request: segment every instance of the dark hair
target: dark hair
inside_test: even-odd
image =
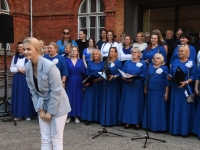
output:
[[[131,38],[130,39],[130,45],[134,44],[133,43],[133,39],[131,35],[129,34],[128,34],[123,38],[125,39],[127,37]],[[125,46],[125,43],[123,43],[123,46]]]
[[[98,48],[96,46],[96,42],[94,38],[89,38],[88,42],[87,43],[87,47],[89,47],[89,41],[92,40],[93,42],[93,47],[96,48]]]
[[[116,42],[115,41],[116,36],[117,37],[114,33],[114,31],[110,30],[108,30],[107,33],[110,32],[111,32],[113,36],[112,43]],[[107,41],[108,43],[108,38]]]
[[[16,51],[15,55],[18,55],[19,53],[16,47]],[[24,43],[20,41],[20,42],[17,43],[17,47],[19,44],[23,44]]]
[[[69,35],[68,43],[71,43],[72,41],[72,40]],[[63,32],[65,30],[69,30],[69,34],[70,33],[70,29],[68,28],[64,28]],[[62,39],[62,46],[64,43],[64,36]]]
[[[182,33],[180,36],[180,38],[187,38],[190,42],[191,38],[191,37],[189,33]]]
[[[82,31],[87,37],[87,29],[82,29],[78,32]]]
[[[158,45],[163,46],[163,44],[158,33],[153,32],[151,35],[152,38],[153,35],[157,35],[158,39]],[[150,42],[148,46],[147,52],[148,51],[152,48],[152,43]]]
[[[102,29],[101,32],[101,34],[104,30],[106,33],[106,36],[107,34],[108,31],[106,29]],[[102,36],[100,34],[100,40],[102,40]],[[107,40],[107,36],[106,37],[106,41]]]

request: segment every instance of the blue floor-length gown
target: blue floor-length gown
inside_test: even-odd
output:
[[[100,105],[103,98],[102,92],[101,92],[103,89],[103,81],[99,81],[101,82],[97,82],[90,86],[86,87],[85,92],[83,104],[81,118],[82,120],[91,121],[95,121],[99,122],[101,120],[99,119],[100,113]],[[87,71],[85,72],[89,75],[93,75],[97,77],[101,77],[98,72],[100,72],[102,71],[104,66],[104,62],[94,63],[96,62],[90,61],[88,64]]]
[[[118,115],[120,99],[120,91],[119,82],[119,78],[115,78],[110,81],[104,81],[104,86],[103,90],[100,91],[104,97],[102,100],[100,114],[100,121],[102,125],[109,125],[107,126],[117,125],[118,123]],[[108,67],[110,68],[111,72],[112,75],[116,75],[120,76],[120,74],[117,69],[122,69],[122,65],[121,61],[117,60],[116,60],[112,63],[108,63]]]
[[[13,77],[12,85],[11,102],[11,110],[13,117],[20,118],[24,117],[25,118],[35,117],[36,115],[36,113],[33,104],[30,91],[27,84],[26,79],[26,75],[19,72],[16,72]],[[23,56],[19,56],[17,59],[18,55],[15,55],[12,60],[11,66],[12,68],[12,66],[17,68],[18,60],[24,59],[24,64],[25,63],[28,61],[24,58],[19,58]],[[15,61],[15,65],[14,63]]]
[[[136,62],[131,61],[133,60],[127,60],[124,65],[123,70],[126,73],[134,75],[138,75],[142,77],[141,79],[133,80],[132,82],[128,82],[124,81],[123,84],[121,99],[118,119],[124,123],[131,124],[135,124],[142,123],[143,119],[144,105],[144,80],[146,69],[146,63],[142,61]]]
[[[179,134],[185,136],[192,132],[193,122],[194,124],[195,110],[195,103],[189,103],[188,104],[187,99],[184,93],[186,89],[186,87],[182,88],[179,88],[176,83],[172,82],[171,95],[170,103],[169,124],[169,132],[172,134],[177,135]],[[174,77],[176,70],[178,66],[182,69],[185,74],[186,74],[185,81],[188,80],[188,69],[185,65],[191,60],[189,60],[185,62],[180,62],[180,60],[178,58],[171,63],[171,67],[169,73]],[[192,61],[193,65],[191,68],[189,68],[190,71],[189,78],[193,80],[194,82],[196,75],[196,65],[194,61]],[[193,87],[190,83],[190,87],[192,88]]]
[[[197,104],[196,102],[197,106],[197,107],[195,115],[195,119],[193,127],[193,133],[197,134],[198,138],[200,138],[200,96],[196,96]],[[199,67],[198,72],[196,76],[196,80],[200,80],[200,69]]]
[[[85,73],[85,68],[83,60],[79,59],[77,61],[75,65],[72,63],[71,59],[67,59],[66,61],[68,69],[68,76],[66,82],[66,91],[68,95],[70,104],[72,109],[72,110],[69,114],[68,112],[68,117],[80,117],[81,115],[82,110],[83,94],[82,75],[81,77],[82,73]]]
[[[167,103],[164,98],[165,98],[166,87],[170,86],[169,85],[169,81],[167,80],[167,76],[166,72],[168,72],[168,68],[165,66],[160,66],[159,68],[155,68],[152,63],[152,65],[149,66],[149,69],[146,75],[146,82],[149,81],[147,92],[148,94],[147,103],[148,101],[148,125],[146,125],[146,104],[145,107],[143,124],[143,128],[149,127],[147,128],[151,130],[152,131],[166,131],[167,129]]]

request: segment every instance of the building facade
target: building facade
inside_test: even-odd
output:
[[[6,46],[13,53],[15,53],[15,48],[18,41],[23,41],[23,39],[31,35],[31,12],[30,14],[31,7],[30,2],[32,1],[32,21],[33,37],[44,40],[46,44],[52,41],[56,41],[62,37],[63,28],[70,28],[72,38],[77,40],[79,29],[88,29],[88,37],[94,37],[98,41],[100,30],[104,28],[113,30],[117,36],[116,40],[120,41],[120,33],[125,32],[131,34],[134,38],[138,31],[151,31],[157,28],[163,33],[168,29],[176,30],[179,27],[195,36],[196,36],[200,28],[200,19],[199,15],[200,7],[200,1],[194,0],[119,0],[28,0],[0,0],[0,13],[4,13],[12,15],[14,19],[14,43]],[[0,50],[4,47],[1,43],[0,45]],[[0,64],[2,64],[1,59]]]

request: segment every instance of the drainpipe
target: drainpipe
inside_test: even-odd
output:
[[[30,37],[33,37],[33,24],[32,15],[33,17],[32,10],[32,0],[30,0]]]

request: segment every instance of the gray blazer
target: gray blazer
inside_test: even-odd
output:
[[[33,71],[32,62],[28,61],[25,66],[26,74],[26,78],[28,86],[32,95],[32,99],[36,113],[40,110],[44,110],[44,111],[49,113],[53,115],[51,116],[57,118],[59,117],[69,113],[71,110],[68,97],[65,90],[62,86],[61,78],[60,77],[60,73],[56,66],[50,61],[40,56],[38,62],[37,73],[37,77],[38,87],[40,92],[37,91],[34,83],[33,76]]]

